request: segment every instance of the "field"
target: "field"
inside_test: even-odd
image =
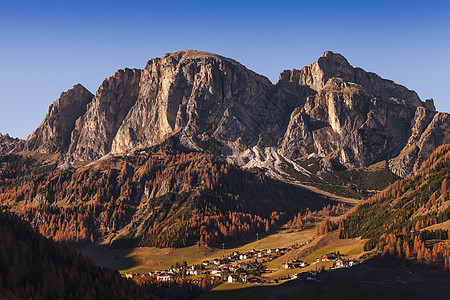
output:
[[[169,248],[141,247],[126,249],[110,249],[105,245],[89,245],[78,250],[95,261],[98,265],[118,269],[123,273],[132,272],[141,273],[168,268],[177,262],[181,263],[185,260],[189,265],[201,263],[204,260],[212,260],[226,256],[235,251],[244,252],[253,249],[257,250],[262,249],[290,247],[296,242],[306,242],[314,236],[315,228],[311,228],[297,232],[288,232],[281,230],[275,233],[262,237],[256,242],[256,235],[254,240],[246,241],[239,245],[230,245],[229,249],[226,244],[224,249],[211,248],[203,246],[194,246],[182,248]]]

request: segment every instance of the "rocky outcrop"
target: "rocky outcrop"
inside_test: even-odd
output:
[[[129,111],[135,104],[138,97],[141,71],[136,69],[125,69],[116,72],[114,76],[106,78],[98,90],[95,97],[88,106],[86,113],[76,121],[76,124],[71,137],[71,141],[68,153],[71,158],[79,160],[91,160],[99,158],[107,154],[111,151],[111,144],[118,130]]]
[[[367,72],[360,68],[351,66],[345,58],[341,55],[330,51],[325,51],[316,62],[299,70],[294,69],[290,71],[287,70],[281,73],[279,81],[284,83],[289,82],[297,83],[299,85],[308,86],[317,91],[322,90],[330,78],[340,78],[345,81],[358,84],[369,94],[384,100],[388,100],[406,105],[419,106],[423,104],[417,94],[403,86],[397,84],[390,80],[383,79],[374,73]]]
[[[305,103],[295,109],[291,115],[287,130],[279,141],[279,152],[286,157],[294,160],[313,153],[320,157],[324,166],[330,169],[344,167],[365,167],[383,160],[390,160],[406,150],[408,144],[415,144],[436,113],[432,99],[422,102],[415,92],[359,68],[353,68],[343,56],[327,51],[313,64],[300,70],[284,71],[280,76],[280,85],[291,87],[296,83],[301,86],[308,86],[315,90],[315,94],[308,97]],[[416,156],[410,155],[410,162],[402,161],[404,165],[398,162],[390,164],[395,173],[403,176],[417,169],[416,162],[423,161]],[[431,136],[447,136],[442,127],[449,122],[443,119],[440,124],[430,128]],[[434,140],[430,148],[434,148],[447,140],[443,137]],[[432,152],[426,151],[425,160]],[[421,143],[418,149],[428,143]]]
[[[345,81],[340,78],[332,78],[314,95],[309,97],[304,105],[294,110],[288,127],[283,137],[280,141],[279,150],[281,154],[291,159],[297,159],[309,154],[314,153],[323,159],[324,165],[329,168],[342,167],[364,167],[380,161],[389,159],[403,148],[408,139],[411,121],[414,115],[414,108],[379,98],[370,94],[360,85]]]
[[[112,147],[112,153],[123,153],[133,149],[146,147],[157,144],[182,128],[188,135],[200,135],[205,138],[211,138],[222,144],[224,152],[229,154],[245,150],[250,145],[257,141],[258,137],[270,119],[279,112],[282,106],[272,97],[274,88],[268,79],[253,72],[233,60],[209,53],[196,51],[179,51],[148,62],[142,73],[139,96],[136,104],[132,107],[113,140]]]
[[[436,148],[441,145],[450,143],[450,115],[446,113],[434,113],[419,107],[416,113],[412,130],[412,134],[407,144],[398,156],[389,161],[389,166],[392,171],[399,176],[404,177],[409,174],[418,170],[424,161],[429,158]]]
[[[0,133],[0,155],[5,155],[21,151],[23,149],[24,141],[20,139],[11,137],[7,134],[4,135]]]
[[[62,93],[58,99],[49,107],[48,112],[41,124],[31,135],[27,137],[26,142],[25,149],[31,151],[36,151],[49,154],[56,153],[63,153],[67,151],[71,141],[71,135],[74,128],[76,120],[85,114],[87,105],[92,100],[93,95],[85,88],[81,84],[77,84],[67,91]]]

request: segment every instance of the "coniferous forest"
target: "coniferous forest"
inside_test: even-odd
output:
[[[436,150],[430,158],[421,167],[417,173],[393,184],[388,188],[355,207],[350,213],[339,221],[340,233],[341,238],[348,238],[361,237],[368,240],[364,247],[366,251],[372,250],[428,264],[450,269],[450,247],[447,240],[448,236],[447,225],[450,219],[450,187],[448,182],[450,175],[450,145],[443,145]],[[426,227],[436,225],[430,229]],[[442,225],[442,228],[435,228]]]
[[[325,197],[302,188],[270,178],[260,170],[247,171],[228,163],[216,155],[200,152],[192,152],[179,149],[173,140],[169,139],[161,145],[124,157],[115,157],[88,167],[66,170],[51,170],[52,166],[35,168],[32,160],[16,156],[3,157],[2,170],[0,174],[0,203],[28,221],[45,236],[67,243],[83,243],[114,236],[113,247],[147,246],[168,247],[182,247],[198,243],[215,246],[223,242],[246,238],[257,233],[265,234],[274,230],[297,214],[318,211],[328,207],[328,211],[339,205]]]

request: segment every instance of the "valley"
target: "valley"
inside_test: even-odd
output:
[[[229,58],[206,52],[189,50],[172,52],[150,60],[143,69],[124,69],[105,79],[94,95],[80,84],[65,92],[52,104],[40,126],[23,141],[0,133],[0,212],[17,216],[40,239],[51,242],[49,251],[59,245],[69,246],[105,270],[134,293],[174,299],[197,296],[222,298],[295,297],[301,294],[328,298],[336,289],[343,298],[356,291],[371,297],[393,288],[393,296],[414,291],[422,284],[433,286],[432,277],[439,284],[450,268],[449,218],[450,115],[436,111],[432,98],[423,102],[414,91],[352,65],[340,54],[326,51],[312,65],[282,72],[276,84]],[[25,280],[19,280],[9,287],[12,294],[15,286],[30,290]],[[38,286],[39,294],[48,295],[49,291]],[[105,287],[112,283],[105,279]],[[82,291],[90,295],[96,291]]]

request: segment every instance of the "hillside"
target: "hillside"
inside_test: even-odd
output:
[[[122,278],[117,271],[98,267],[90,260],[80,255],[75,251],[43,237],[38,234],[27,224],[12,214],[0,212],[0,298],[5,299],[157,299],[152,295],[150,287],[139,287],[133,282]]]
[[[331,212],[337,203],[328,198],[299,187],[270,178],[258,169],[245,171],[215,155],[196,151],[189,151],[179,145],[179,140],[174,137],[157,146],[139,151],[132,155],[112,157],[84,167],[65,170],[56,169],[54,164],[38,168],[33,164],[37,161],[17,156],[3,157],[0,175],[0,204],[6,209],[13,211],[28,221],[44,235],[65,242],[82,242],[105,241],[115,247],[146,246],[169,247],[181,247],[197,244],[218,245],[225,241],[237,240],[252,236],[256,233],[269,233],[297,214],[327,208]]]
[[[448,182],[450,174],[450,145],[443,145],[437,149],[427,161],[423,163],[417,173],[397,182],[377,195],[372,197],[365,202],[356,206],[353,212],[344,218],[341,223],[341,237],[346,238],[361,237],[369,240],[365,246],[365,250],[373,250],[399,256],[429,264],[450,268],[450,249],[448,241],[448,231],[444,226],[440,227],[439,224],[443,224],[450,219],[450,188]]]

